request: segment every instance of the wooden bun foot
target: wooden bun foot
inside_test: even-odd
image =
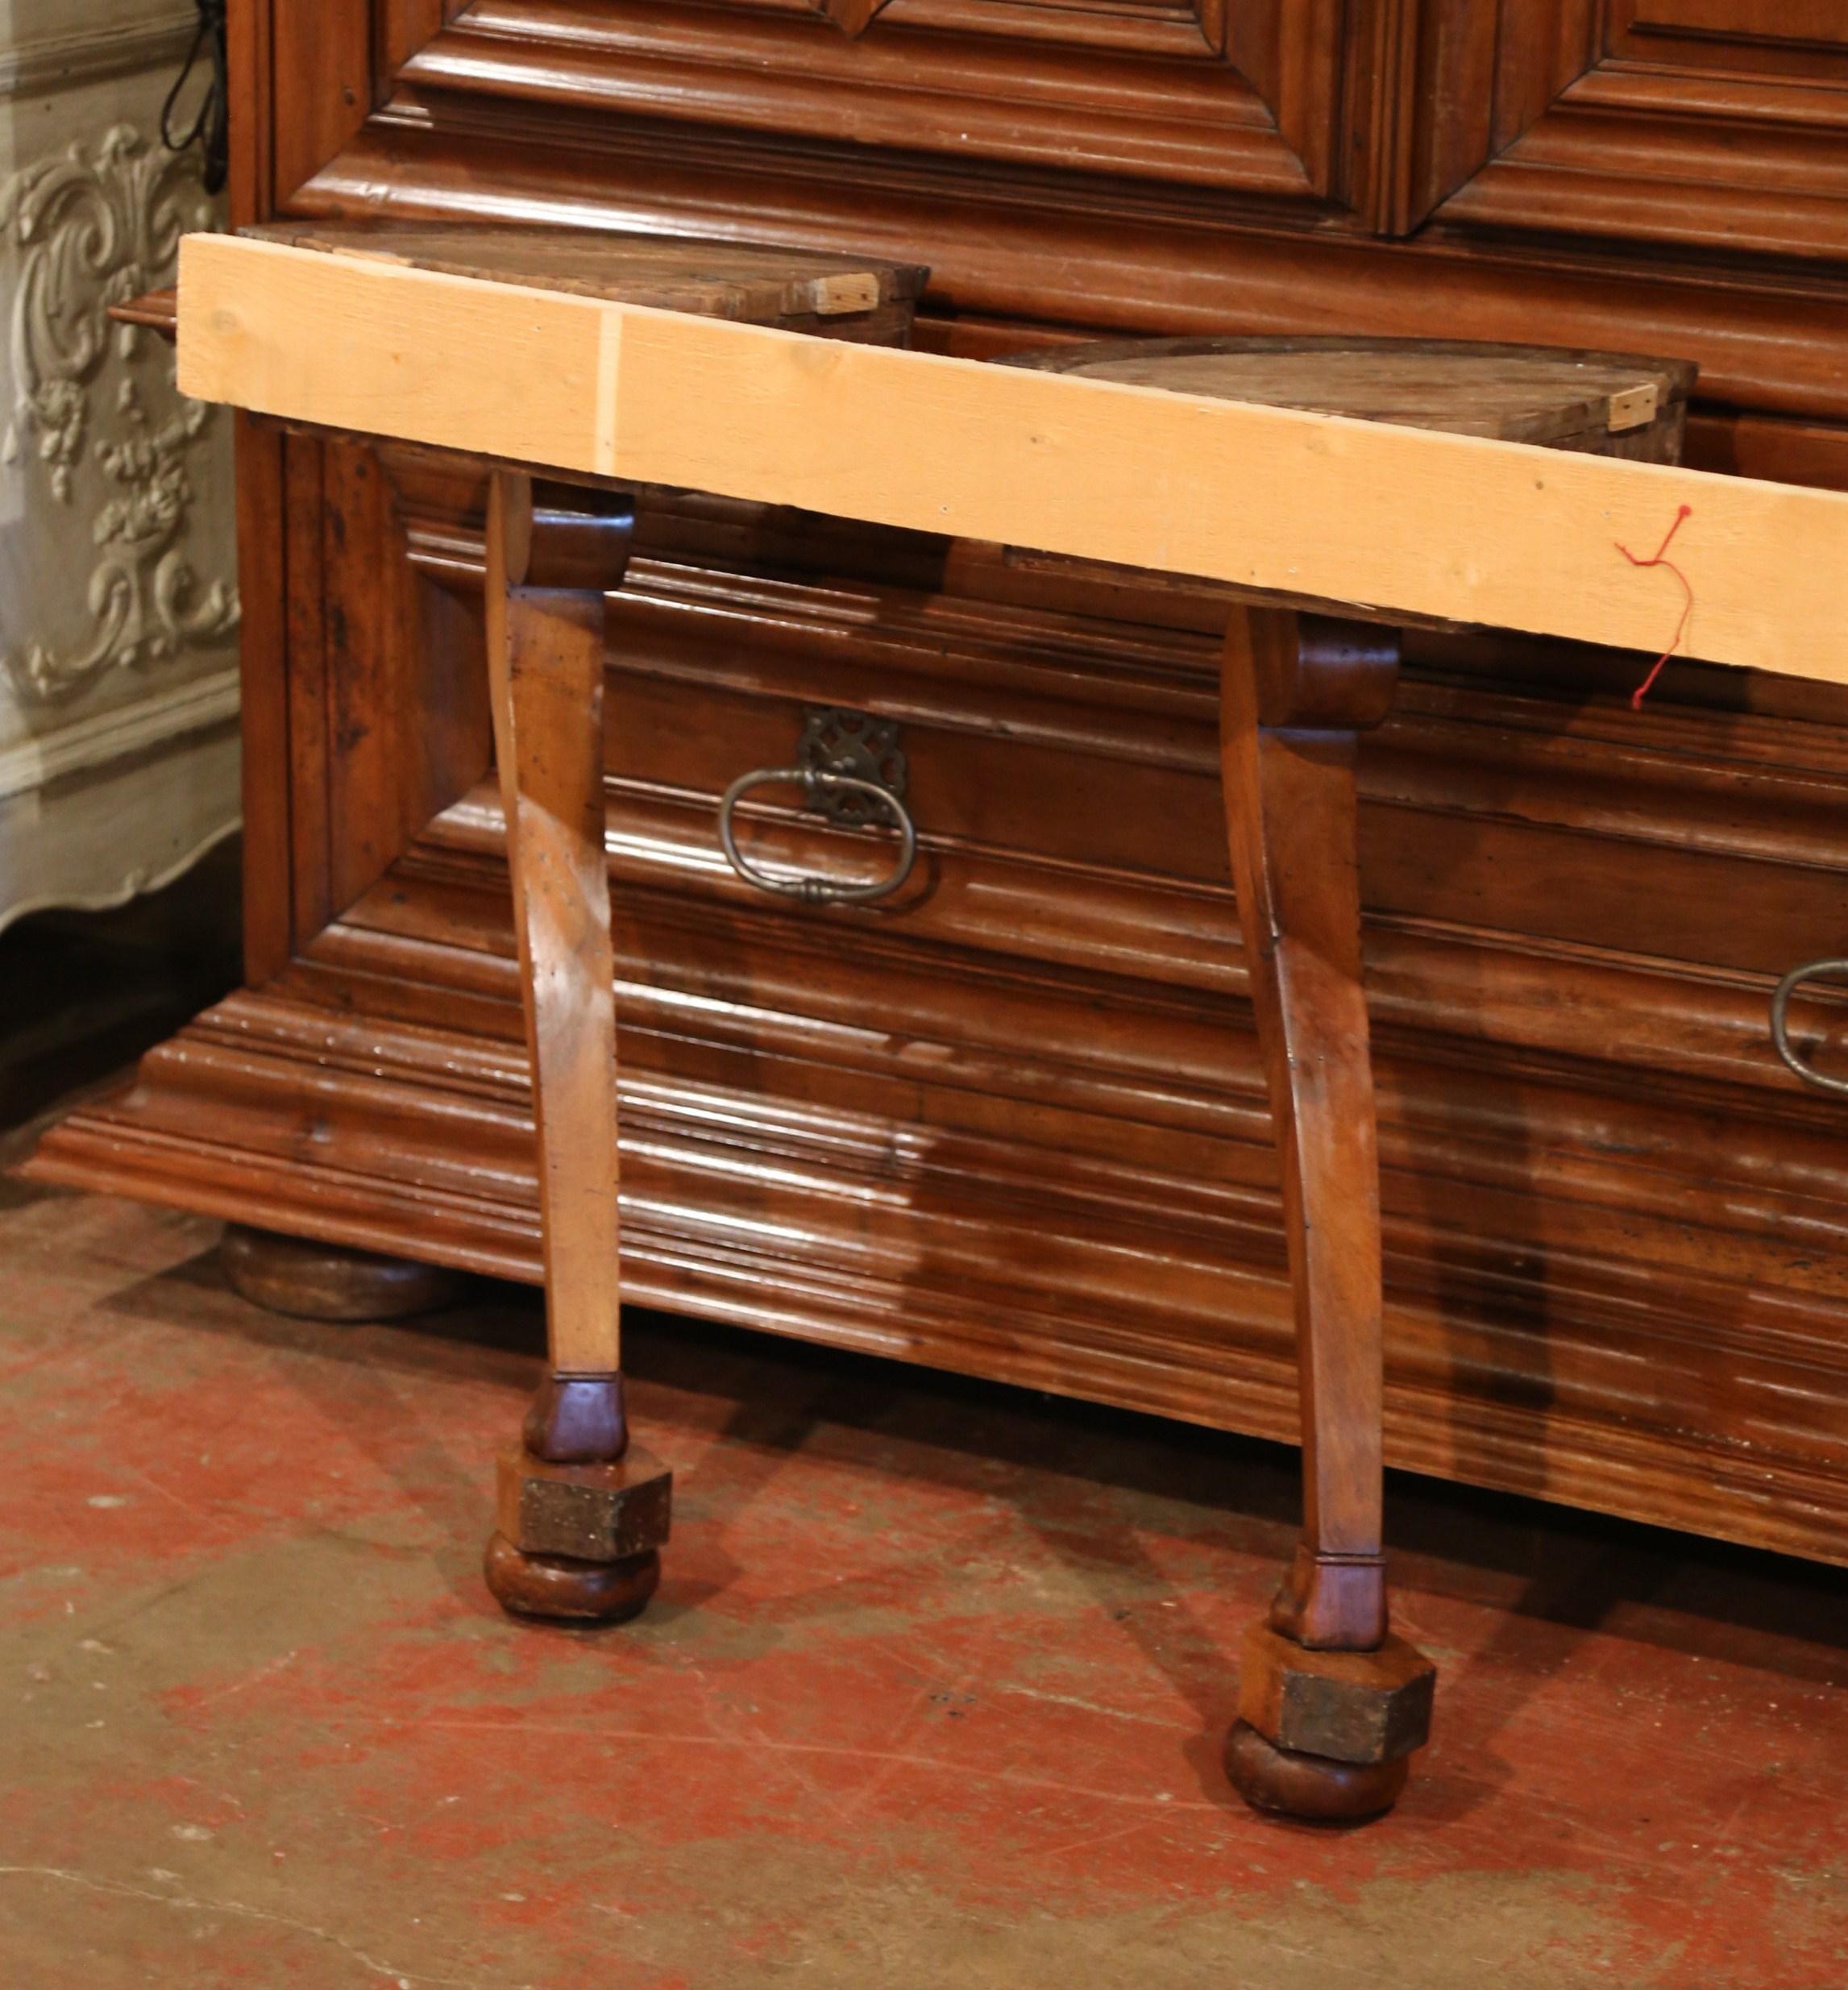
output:
[[[1291,1751],[1277,1746],[1242,1719],[1230,1729],[1224,1749],[1224,1765],[1230,1780],[1246,1801],[1259,1811],[1312,1822],[1356,1823],[1379,1816],[1392,1807],[1406,1784],[1410,1766],[1409,1755],[1384,1762],[1357,1764]]]
[[[568,1622],[618,1623],[638,1615],[655,1592],[660,1576],[660,1554],[654,1549],[613,1562],[592,1562],[561,1556],[526,1553],[497,1531],[490,1539],[484,1556],[484,1573],[488,1589],[506,1611],[516,1616]]]
[[[400,1319],[442,1309],[456,1302],[466,1290],[466,1276],[453,1269],[233,1224],[226,1226],[220,1247],[220,1262],[227,1282],[239,1296],[266,1310],[294,1317],[348,1323]]]

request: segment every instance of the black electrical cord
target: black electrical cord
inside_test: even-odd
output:
[[[181,152],[197,143],[203,152],[203,183],[207,192],[215,193],[222,189],[228,177],[228,102],[226,85],[226,0],[197,0],[199,21],[186,60],[163,106],[160,120],[161,139],[170,151]],[[206,92],[189,129],[176,136],[172,127],[176,105],[202,56],[210,68]]]

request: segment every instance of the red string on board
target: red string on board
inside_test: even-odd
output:
[[[1694,604],[1693,590],[1683,571],[1663,556],[1683,521],[1691,515],[1692,506],[1683,502],[1655,556],[1643,559],[1618,542],[1616,548],[1634,566],[1641,567],[1666,567],[1680,584],[1685,597],[1683,610],[1669,645],[1655,661],[1645,679],[1633,694],[1630,701],[1633,710],[1639,710],[1644,696],[1653,685],[1664,665],[1681,642]]]

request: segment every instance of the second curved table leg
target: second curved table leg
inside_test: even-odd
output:
[[[1381,1251],[1373,1082],[1361,971],[1355,771],[1356,733],[1385,718],[1397,673],[1397,642],[1393,632],[1271,609],[1235,609],[1228,630],[1222,675],[1222,767],[1231,854],[1258,1037],[1274,1119],[1302,1384],[1304,1535],[1268,1618],[1247,1637],[1238,1721],[1228,1738],[1225,1761],[1234,1784],[1256,1806],[1308,1818],[1356,1820],[1389,1808],[1405,1783],[1410,1755],[1426,1738],[1435,1668],[1389,1629],[1383,1553]]]
[[[617,1070],[609,887],[604,851],[603,725],[604,593],[621,583],[633,518],[626,499],[594,513],[535,510],[529,479],[502,471],[492,481],[487,541],[487,620],[496,751],[504,804],[534,1102],[550,1372],[526,1418],[523,1436],[499,1460],[498,1530],[488,1543],[484,1573],[498,1601],[518,1614],[611,1622],[636,1614],[654,1592],[670,1518],[671,1474],[629,1440],[621,1368]]]

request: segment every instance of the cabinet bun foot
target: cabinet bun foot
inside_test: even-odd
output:
[[[593,1562],[525,1552],[498,1531],[488,1540],[483,1570],[489,1590],[509,1615],[577,1622],[619,1623],[638,1616],[656,1590],[661,1572],[659,1552],[653,1549],[615,1562]]]
[[[226,1282],[239,1296],[265,1310],[293,1317],[349,1323],[401,1319],[443,1309],[458,1302],[467,1288],[466,1275],[451,1269],[230,1223],[225,1230],[218,1255]]]
[[[1410,1759],[1404,1756],[1384,1763],[1356,1764],[1286,1750],[1270,1742],[1246,1722],[1238,1721],[1229,1731],[1224,1749],[1224,1765],[1230,1780],[1246,1801],[1259,1811],[1312,1822],[1358,1823],[1382,1814],[1394,1805],[1407,1781]]]

